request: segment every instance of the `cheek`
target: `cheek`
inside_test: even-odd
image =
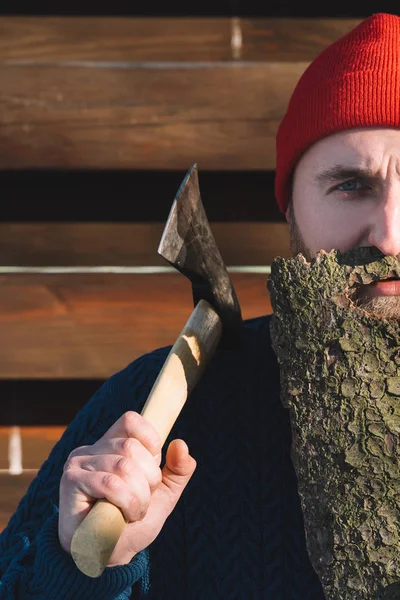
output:
[[[359,221],[353,216],[348,215],[346,211],[337,211],[333,205],[316,203],[304,203],[299,211],[296,211],[296,216],[297,224],[305,245],[309,250],[311,254],[315,254],[321,250],[329,251],[336,249],[343,252],[357,245],[360,233]]]

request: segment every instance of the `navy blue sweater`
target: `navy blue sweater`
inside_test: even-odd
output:
[[[185,440],[197,462],[197,470],[157,539],[126,566],[107,568],[99,579],[91,579],[79,572],[70,556],[61,549],[57,538],[58,490],[63,466],[71,450],[84,444],[92,444],[127,410],[140,411],[168,352],[168,348],[157,350],[140,358],[109,379],[79,413],[54,448],[40,470],[0,538],[0,598],[58,600],[70,599],[205,600],[323,600],[323,594],[306,552],[303,524],[295,477],[290,458],[291,435],[288,414],[281,404],[279,396],[279,370],[270,344],[268,316],[245,321],[245,337],[240,347],[220,349],[212,360],[204,376],[188,400],[168,439],[179,437]]]

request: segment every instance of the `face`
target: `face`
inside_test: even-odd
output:
[[[292,199],[286,215],[289,223],[293,253],[301,252],[309,259],[322,249],[328,252],[334,249],[343,252],[359,246],[374,246],[387,255],[400,256],[400,130],[392,128],[364,128],[336,133],[319,141],[306,151],[295,168],[293,176]],[[358,303],[372,311],[385,316],[400,317],[400,281],[386,281],[364,286],[359,290]]]

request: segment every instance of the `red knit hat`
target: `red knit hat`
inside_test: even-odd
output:
[[[378,13],[366,19],[350,32],[337,40],[318,55],[305,71],[294,90],[285,115],[278,130],[276,141],[276,168],[275,191],[277,201],[282,213],[287,209],[290,193],[288,182],[293,169],[305,150],[318,140],[333,133],[350,128],[374,126],[400,127],[400,16]]]

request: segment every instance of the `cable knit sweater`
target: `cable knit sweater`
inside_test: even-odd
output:
[[[136,360],[107,381],[76,416],[39,471],[0,538],[0,599],[84,600],[323,600],[324,596],[306,553],[303,524],[295,477],[290,458],[290,428],[288,415],[279,398],[279,370],[270,344],[268,316],[245,321],[245,334],[241,347],[220,349],[212,360],[204,376],[188,400],[170,435],[184,439],[197,462],[197,469],[177,505],[154,542],[125,566],[109,568],[97,579],[91,579],[79,572],[71,558],[59,545],[57,534],[59,484],[64,464],[71,450],[85,444],[92,444],[127,410],[140,411],[170,348],[159,349]]]

